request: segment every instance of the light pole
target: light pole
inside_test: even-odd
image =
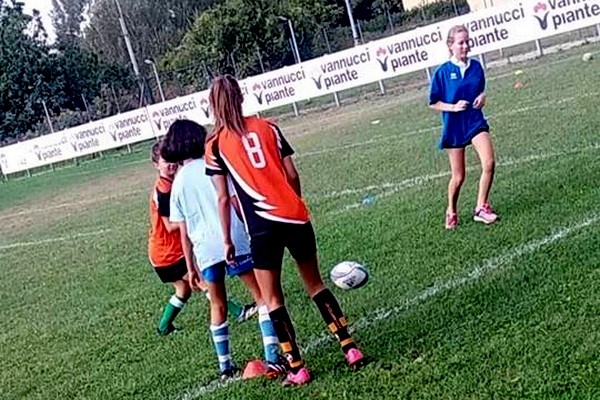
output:
[[[154,74],[157,84],[162,103],[163,102],[165,101],[165,98],[160,79],[156,66],[156,65],[153,60],[148,59],[144,59],[144,63],[148,65],[151,65],[153,70]]]
[[[44,100],[41,100],[45,114],[48,125],[50,129],[51,133],[54,133],[54,129],[53,126],[49,113],[46,103]]]
[[[130,38],[125,22],[119,0],[113,0],[117,8],[119,16],[119,21],[122,32],[128,53],[136,79],[140,87],[140,103],[144,102],[143,101],[144,95],[144,84],[141,78],[137,61],[131,43]]]
[[[345,0],[345,2],[351,27],[352,33],[353,38],[355,46],[359,45],[360,44],[359,35],[358,35],[354,20],[352,9],[352,7],[350,3],[350,0]]]
[[[282,16],[278,16],[278,19],[281,21],[287,22],[290,30],[292,42],[292,50],[295,57],[296,63],[301,63],[301,58],[299,52],[298,46],[296,40],[296,38],[291,19]]]
[[[281,21],[287,22],[289,27],[292,41],[292,51],[294,55],[295,60],[297,64],[301,63],[301,60],[297,44],[292,22],[291,19],[281,16],[276,17]],[[299,116],[298,108],[296,102],[292,102],[292,104],[295,116]]]

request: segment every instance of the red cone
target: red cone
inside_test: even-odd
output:
[[[242,379],[250,379],[261,376],[265,374],[267,370],[267,365],[261,360],[255,360],[248,362],[243,372]]]

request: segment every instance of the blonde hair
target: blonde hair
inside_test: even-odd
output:
[[[241,136],[245,134],[245,121],[242,111],[243,95],[237,80],[232,76],[228,74],[214,78],[210,89],[209,100],[215,120],[215,133],[225,128]]]
[[[467,33],[469,36],[469,32],[467,28],[463,25],[456,25],[451,28],[448,33],[447,40],[447,46],[449,47],[454,43],[456,34],[461,33]]]

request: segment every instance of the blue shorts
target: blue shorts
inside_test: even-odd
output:
[[[252,270],[254,266],[252,258],[250,254],[245,254],[247,255],[235,256],[235,265],[230,265],[223,261],[206,268],[202,270],[202,276],[205,281],[213,283],[221,281],[225,279],[226,274],[230,276],[236,276]]]

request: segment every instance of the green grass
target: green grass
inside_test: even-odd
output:
[[[443,227],[448,166],[445,154],[437,150],[439,117],[427,110],[424,86],[402,95],[379,97],[281,122],[297,152],[297,160],[317,232],[324,276],[340,260],[356,260],[368,266],[372,275],[368,286],[354,291],[334,290],[352,322],[357,323],[356,338],[374,361],[356,375],[347,371],[336,343],[320,340],[326,333],[315,306],[310,303],[289,260],[285,263],[284,290],[315,381],[306,387],[288,390],[262,380],[237,382],[201,396],[214,399],[282,398],[303,399],[600,399],[600,284],[600,220],[599,97],[600,70],[597,60],[585,64],[577,54],[599,48],[590,46],[580,50],[490,72],[487,109],[499,163],[491,200],[503,219],[490,228],[470,221],[479,171],[476,156],[468,151],[469,174],[461,197],[459,230],[447,233]],[[179,399],[187,393],[190,399],[217,377],[216,363],[207,329],[208,311],[203,296],[195,296],[176,322],[185,329],[172,337],[157,338],[154,327],[171,292],[154,274],[146,258],[147,197],[154,173],[143,150],[0,184],[0,346],[2,399]],[[256,323],[231,324],[233,356],[239,365],[262,354]],[[516,91],[514,69],[525,69],[526,88]],[[237,281],[230,282],[232,296],[249,300]],[[366,195],[374,198],[371,205],[360,204]]]

